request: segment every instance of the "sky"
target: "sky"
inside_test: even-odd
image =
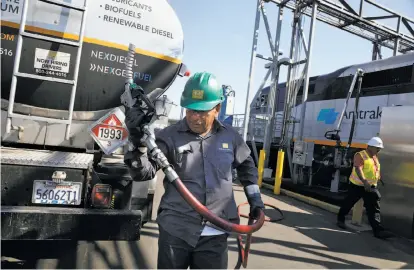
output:
[[[247,93],[255,16],[256,0],[167,0],[175,11],[182,25],[184,36],[184,52],[183,61],[192,73],[206,71],[213,73],[221,84],[231,85],[236,93],[234,114],[244,114]],[[310,76],[318,75],[332,72],[339,68],[349,65],[368,62],[372,60],[372,43],[369,41],[319,21],[315,25],[310,71]],[[180,102],[180,96],[188,77],[178,77],[165,94],[176,104],[171,111],[170,118],[179,120],[181,111]],[[280,43],[280,49],[283,53],[282,57],[288,57],[291,39],[292,11],[286,8],[284,10]],[[414,0],[375,0],[380,4],[414,20]],[[267,62],[261,59],[256,59],[253,82],[255,86],[250,90],[249,99],[250,103],[263,80],[266,73],[264,66]],[[261,18],[257,53],[270,57],[270,49],[264,24]],[[276,32],[278,8],[275,4],[266,2],[265,6],[273,40]],[[365,2],[363,13],[369,16],[390,15]],[[386,19],[379,22],[395,29],[397,24],[396,19]],[[281,67],[279,83],[286,81],[287,67]],[[308,39],[310,18],[306,16],[304,31],[306,39]],[[359,0],[346,0],[355,10],[359,10]],[[382,47],[383,58],[392,57],[392,50]],[[401,32],[408,34],[407,28],[401,24]]]

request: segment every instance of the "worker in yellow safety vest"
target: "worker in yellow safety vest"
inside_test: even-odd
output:
[[[349,178],[350,182],[347,196],[344,200],[337,217],[337,226],[343,229],[346,229],[345,222],[345,217],[354,205],[361,198],[363,198],[365,207],[369,222],[373,230],[374,236],[378,238],[388,238],[393,235],[389,232],[384,230],[381,223],[380,208],[380,200],[381,196],[377,187],[377,184],[381,177],[380,170],[380,163],[378,159],[378,153],[384,148],[382,139],[378,137],[374,137],[369,140],[367,149],[356,153],[354,157],[352,173]]]

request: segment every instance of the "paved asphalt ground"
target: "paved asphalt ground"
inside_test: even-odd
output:
[[[266,190],[262,190],[264,201],[274,205],[282,210],[284,214],[284,219],[276,223],[265,223],[261,230],[253,235],[252,249],[249,258],[248,268],[254,269],[273,268],[342,268],[387,268],[414,269],[414,243],[410,240],[395,238],[386,241],[374,238],[371,231],[345,231],[338,229],[335,225],[335,215],[326,211],[306,204],[286,196],[275,196]],[[143,229],[140,242],[111,242],[107,241],[93,242],[80,242],[75,244],[59,243],[52,244],[44,243],[34,245],[26,242],[21,244],[22,254],[25,254],[26,262],[22,265],[16,262],[16,258],[7,257],[7,251],[2,244],[2,259],[7,259],[10,263],[2,264],[2,268],[20,267],[31,268],[88,268],[112,269],[114,268],[135,269],[156,268],[158,230],[156,223],[147,223]],[[229,269],[233,269],[237,261],[237,245],[234,237],[229,237]],[[243,203],[246,199],[241,186],[235,185],[234,190],[237,203]],[[266,212],[267,216],[277,218],[279,213],[269,208]],[[163,192],[162,185],[158,185],[156,195],[157,203]],[[241,211],[247,214],[248,206],[244,206]],[[242,219],[245,225],[248,220]],[[155,218],[156,208],[152,217]]]

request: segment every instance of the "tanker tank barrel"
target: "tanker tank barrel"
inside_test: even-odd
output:
[[[12,120],[15,127],[22,118],[34,122],[45,122],[50,124],[50,132],[56,133],[65,128],[62,120],[67,121],[66,131],[62,132],[62,138],[56,139],[46,134],[35,140],[44,141],[46,145],[55,146],[63,144],[68,147],[85,148],[84,139],[75,139],[83,129],[78,126],[98,119],[100,114],[104,114],[120,105],[119,96],[125,91],[124,87],[126,83],[139,85],[147,95],[156,89],[162,89],[165,93],[177,76],[189,76],[182,61],[184,47],[182,26],[178,16],[167,2],[144,0],[133,11],[130,5],[135,1],[88,0],[73,4],[54,0],[33,1],[29,0],[20,0],[19,13],[12,13],[2,9],[2,14],[6,15],[1,22],[2,32],[15,37],[4,44],[6,53],[1,54],[4,72],[2,76],[2,89],[9,109],[5,113],[5,132],[10,140],[15,141],[12,134],[16,132],[12,127]],[[62,17],[59,22],[62,34],[56,32],[57,25],[44,23],[40,15],[35,14],[43,14],[52,18]],[[38,133],[35,123],[32,128],[25,127],[25,133]],[[150,31],[137,31],[139,25],[145,25]],[[22,143],[31,142],[31,136],[24,136]],[[60,6],[70,10],[62,16]],[[116,15],[117,20],[105,20],[102,14],[113,19]],[[160,29],[171,34],[166,36],[161,34]],[[72,120],[78,122],[75,130]],[[55,46],[62,43],[66,46]],[[25,107],[30,107],[29,113]],[[129,11],[120,13],[119,10]],[[26,96],[25,92],[32,93]]]

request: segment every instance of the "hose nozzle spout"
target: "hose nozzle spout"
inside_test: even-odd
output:
[[[125,62],[126,78],[127,76],[126,82],[124,88],[124,92],[121,96],[121,102],[125,107],[130,108],[135,104],[136,100],[136,99],[132,97],[130,86],[134,84],[133,72],[132,68],[133,68],[135,52],[135,45],[131,43],[129,45],[128,53]]]
[[[135,45],[131,43],[129,45],[127,57],[125,62],[126,70],[126,76],[129,83],[133,83],[133,73],[132,68],[134,63],[135,51]]]

